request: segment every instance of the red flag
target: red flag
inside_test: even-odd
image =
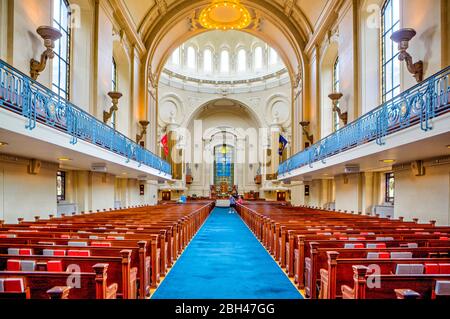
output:
[[[163,136],[161,140],[161,144],[164,150],[165,155],[168,156],[169,154],[168,140],[168,136],[167,134]]]

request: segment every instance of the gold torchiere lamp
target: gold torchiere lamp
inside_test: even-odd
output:
[[[406,29],[401,29],[393,33],[390,39],[398,44],[399,56],[399,61],[406,61],[408,71],[412,74],[418,83],[423,81],[424,70],[423,61],[419,61],[413,64],[413,59],[411,55],[406,51],[409,47],[409,42],[415,37],[416,33],[415,29],[408,28],[404,28]]]
[[[109,92],[108,95],[111,99],[112,101],[112,105],[109,111],[110,112],[104,111],[103,116],[103,122],[106,124],[111,117],[112,117],[114,113],[118,111],[118,103],[119,99],[123,96],[122,93],[118,92]]]
[[[332,101],[333,107],[333,112],[336,112],[338,115],[340,120],[343,121],[344,125],[347,125],[348,123],[348,112],[342,112],[342,111],[339,106],[339,101],[343,96],[343,94],[341,93],[333,93],[329,95],[329,97]]]
[[[299,123],[302,126],[304,135],[305,135],[307,139],[311,145],[314,144],[314,136],[308,132],[307,128],[309,127],[310,123],[309,121],[303,121]]]
[[[136,143],[139,144],[142,140],[146,134],[147,132],[147,128],[149,124],[149,121],[139,121],[139,123],[141,127],[141,133],[136,135]]]
[[[38,76],[45,70],[48,60],[54,58],[55,54],[54,50],[55,46],[55,42],[61,38],[62,36],[61,32],[57,29],[50,26],[41,26],[35,31],[43,38],[46,49],[41,55],[40,61],[34,60],[36,59],[31,59],[30,64],[30,75],[33,80],[37,80]]]

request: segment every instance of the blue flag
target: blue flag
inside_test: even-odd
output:
[[[279,155],[282,156],[285,149],[288,143],[288,142],[280,133],[279,142]]]

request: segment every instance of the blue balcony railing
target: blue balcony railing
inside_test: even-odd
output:
[[[171,165],[120,133],[56,94],[47,88],[6,63],[0,59],[0,107],[21,115],[27,119],[26,129],[33,130],[38,122],[54,128],[71,136],[71,144],[75,145],[79,139],[83,140],[122,156],[126,158],[126,162],[133,160],[139,163],[155,169],[169,176],[171,175]]]
[[[432,129],[431,120],[450,111],[450,66],[441,71],[370,112],[306,149],[280,164],[278,173],[279,177],[288,177],[293,170],[309,165],[311,168],[313,163],[320,161],[325,163],[327,158],[369,142],[375,141],[380,146],[385,144],[384,138],[389,135],[420,123],[420,127],[424,132]]]

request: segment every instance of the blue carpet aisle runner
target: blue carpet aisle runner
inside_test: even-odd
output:
[[[154,299],[302,299],[301,295],[280,268],[247,227],[237,214],[229,214],[227,208],[215,208],[211,215],[152,297]]]

